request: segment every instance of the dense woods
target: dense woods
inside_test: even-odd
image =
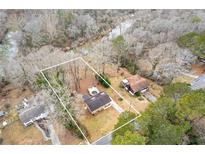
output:
[[[201,133],[204,132],[203,124],[196,123],[196,121],[199,121],[205,118],[205,91],[201,90],[195,91],[191,91],[189,85],[181,83],[177,83],[165,87],[164,95],[160,98],[153,104],[148,107],[145,112],[143,112],[141,117],[135,121],[140,124],[140,128],[137,132],[134,128],[134,123],[130,124],[115,133],[113,141],[113,144],[148,144],[161,145],[192,144],[205,144],[204,135]],[[124,123],[129,120],[131,116],[124,116],[127,114],[122,113],[118,123]],[[118,135],[124,138],[123,143]],[[133,136],[129,134],[133,132]],[[127,133],[127,130],[132,132]]]

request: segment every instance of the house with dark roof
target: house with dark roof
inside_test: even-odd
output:
[[[91,114],[94,114],[102,110],[104,110],[110,107],[113,100],[112,99],[107,93],[104,92],[100,92],[95,95],[93,96],[83,96],[83,99],[87,109],[88,109]]]
[[[148,80],[144,78],[137,75],[133,75],[135,76],[132,76],[126,79],[122,80],[122,84],[125,88],[128,92],[129,91],[130,94],[134,95],[139,92],[145,92],[148,88],[149,84]]]
[[[30,125],[36,121],[44,118],[48,116],[48,110],[46,110],[45,104],[43,98],[41,94],[37,95],[33,97],[26,102],[23,102],[24,106],[23,108],[19,110],[19,117],[21,121],[24,125],[25,126],[26,126]]]

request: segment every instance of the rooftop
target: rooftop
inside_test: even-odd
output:
[[[28,100],[23,100],[22,104],[23,104],[24,107],[19,110],[19,117],[20,119],[24,124],[30,122],[28,121],[34,120],[35,122],[35,118],[41,116],[41,114],[47,113],[46,112],[45,101],[44,94],[45,93],[41,92],[32,97]]]
[[[133,75],[135,76],[132,76],[128,78],[127,77],[127,81],[129,82],[130,89],[131,87],[133,91],[136,92],[140,91],[148,87],[149,83],[147,79],[144,78],[137,75]]]
[[[108,94],[104,92],[101,92],[93,96],[89,97],[86,98],[84,95],[84,102],[86,103],[90,110],[92,112],[105,105],[111,102],[112,101]]]
[[[26,107],[19,115],[20,119],[23,123],[27,123],[28,122],[32,119],[39,116],[43,113],[45,112],[45,106],[41,104],[42,105],[37,105],[30,107]]]

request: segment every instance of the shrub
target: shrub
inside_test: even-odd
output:
[[[201,22],[201,18],[197,16],[194,16],[192,19],[192,23],[200,23]]]
[[[38,75],[36,81],[37,86],[41,87],[46,85],[47,83],[45,79],[44,79],[42,75]]]
[[[109,88],[111,84],[111,83],[107,75],[104,74],[100,74],[101,77],[98,76],[96,75],[96,78],[105,88]],[[103,77],[101,78],[101,77]],[[104,78],[102,79],[102,78]],[[104,79],[104,80],[103,80]],[[106,81],[106,82],[105,82]]]
[[[136,97],[140,97],[141,95],[141,93],[140,92],[136,92],[135,95]]]

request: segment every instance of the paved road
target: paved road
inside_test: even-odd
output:
[[[50,130],[50,135],[51,141],[53,145],[60,145],[61,144],[57,135],[55,132],[55,131],[52,124],[49,124],[48,126],[49,132]]]
[[[96,145],[111,145],[112,138],[112,134],[108,134],[110,135],[105,136],[96,142],[92,144]]]

